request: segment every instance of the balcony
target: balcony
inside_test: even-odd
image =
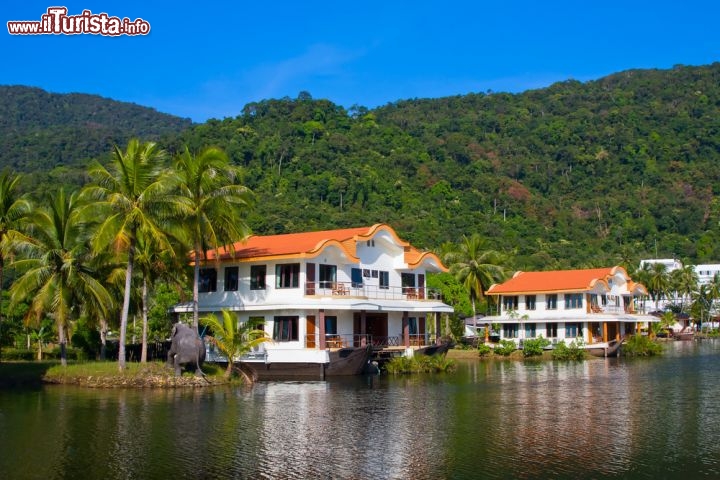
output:
[[[381,287],[374,285],[368,285],[349,282],[306,282],[305,287],[305,295],[311,296],[332,297],[340,298],[345,297],[352,297],[365,299],[382,300],[409,300],[413,301],[422,300],[441,300],[441,293],[435,289],[415,287]]]

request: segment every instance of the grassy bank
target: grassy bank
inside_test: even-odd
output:
[[[191,373],[185,373],[180,377],[175,377],[173,370],[166,367],[164,362],[150,362],[146,364],[128,363],[126,371],[119,372],[117,362],[93,362],[71,363],[66,367],[62,367],[58,362],[7,362],[0,364],[0,387],[10,387],[24,385],[39,385],[43,383],[77,385],[96,388],[153,388],[202,387],[229,383],[223,376],[224,369],[212,364],[203,365],[204,377],[198,377]]]

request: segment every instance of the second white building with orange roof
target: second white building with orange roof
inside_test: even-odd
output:
[[[518,272],[509,280],[501,284],[492,285],[485,294],[494,298],[499,308],[499,314],[482,318],[484,323],[501,325],[500,337],[521,343],[522,339],[543,337],[555,342],[579,339],[588,344],[618,340],[628,334],[635,333],[650,322],[656,322],[658,318],[645,314],[646,287],[641,284],[634,282],[621,266],[605,268],[549,271],[541,272]]]

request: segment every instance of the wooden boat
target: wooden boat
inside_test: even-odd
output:
[[[678,332],[673,332],[673,338],[676,340],[693,340],[695,332],[693,328],[691,327],[686,327],[684,328]]]
[[[243,357],[240,361],[243,367],[250,371],[256,380],[310,379],[322,380],[329,376],[338,376],[357,375],[362,373],[368,363],[372,349],[371,345],[366,347],[351,347],[327,350],[327,356],[320,360],[296,361],[285,358],[279,358],[275,362],[269,354]]]
[[[454,345],[453,342],[444,342],[440,344],[429,345],[421,348],[416,351],[416,354],[433,355],[445,355],[450,348]]]
[[[608,342],[602,342],[584,345],[583,348],[590,354],[597,357],[613,357],[618,356],[622,341],[612,340]]]

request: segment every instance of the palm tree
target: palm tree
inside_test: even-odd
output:
[[[150,289],[157,279],[164,277],[171,282],[177,280],[177,275],[169,273],[180,271],[183,266],[177,265],[176,258],[172,253],[161,249],[146,239],[144,235],[138,235],[135,261],[137,268],[141,275],[140,309],[142,318],[142,342],[140,362],[147,363],[148,308],[149,310],[149,297]]]
[[[236,315],[228,310],[222,310],[222,321],[214,314],[210,314],[202,318],[202,324],[208,326],[211,330],[213,334],[209,339],[228,360],[228,365],[225,374],[226,379],[232,375],[233,359],[248,353],[251,349],[269,340],[264,330],[258,328],[258,323],[251,321],[243,323],[239,323]],[[241,370],[247,381],[252,380]]]
[[[171,185],[167,172],[161,168],[167,154],[151,141],[142,143],[137,139],[131,139],[128,143],[125,152],[115,145],[112,161],[108,169],[97,163],[88,171],[95,184],[86,188],[85,194],[97,202],[95,207],[103,220],[93,240],[93,247],[99,251],[111,246],[114,252],[127,255],[123,301],[120,323],[119,356],[118,363],[120,371],[126,367],[125,345],[137,241],[137,236],[141,234],[163,249],[172,252],[172,246],[165,235],[166,221],[176,213],[172,196],[168,194]]]
[[[674,291],[680,300],[680,311],[683,312],[685,308],[685,300],[689,298],[692,292],[697,289],[698,281],[698,276],[693,265],[685,265],[683,268],[674,270],[670,273],[669,278],[670,290]]]
[[[205,257],[208,250],[227,245],[232,249],[233,242],[243,241],[250,235],[250,229],[244,219],[245,214],[254,204],[254,196],[247,187],[235,183],[239,177],[239,169],[230,164],[225,153],[217,148],[208,148],[194,156],[187,147],[175,160],[176,181],[178,186],[184,227],[188,234],[188,246],[192,248],[194,265],[193,294],[193,325],[196,329],[199,323],[198,290],[201,256]]]
[[[3,313],[2,308],[2,296],[4,285],[4,266],[9,254],[11,253],[8,247],[8,240],[16,233],[20,221],[24,219],[31,210],[31,205],[26,199],[18,195],[18,185],[21,177],[5,169],[0,175],[0,360],[1,358]]]
[[[506,261],[506,257],[500,252],[486,248],[487,244],[477,233],[469,237],[463,236],[462,241],[456,250],[445,254],[444,260],[449,266],[450,270],[465,287],[469,294],[472,307],[474,327],[477,332],[476,309],[476,302],[481,300],[485,297],[485,293],[492,284],[503,281],[506,275],[506,271],[502,264]],[[489,333],[486,327],[486,340]]]
[[[670,286],[669,275],[666,265],[661,263],[643,264],[643,278],[647,283],[645,284],[652,299],[655,303],[656,309],[659,309],[659,300],[667,295]]]
[[[30,299],[30,306],[27,315],[29,321],[38,321],[47,314],[55,319],[61,351],[61,364],[66,365],[67,327],[71,319],[88,310],[106,311],[112,302],[111,297],[90,266],[92,258],[86,230],[86,222],[82,215],[83,210],[77,194],[66,195],[61,188],[56,194],[50,196],[47,207],[36,211],[32,214],[29,235],[16,238],[12,243],[20,258],[13,263],[21,275],[10,289],[12,306],[25,299]]]

